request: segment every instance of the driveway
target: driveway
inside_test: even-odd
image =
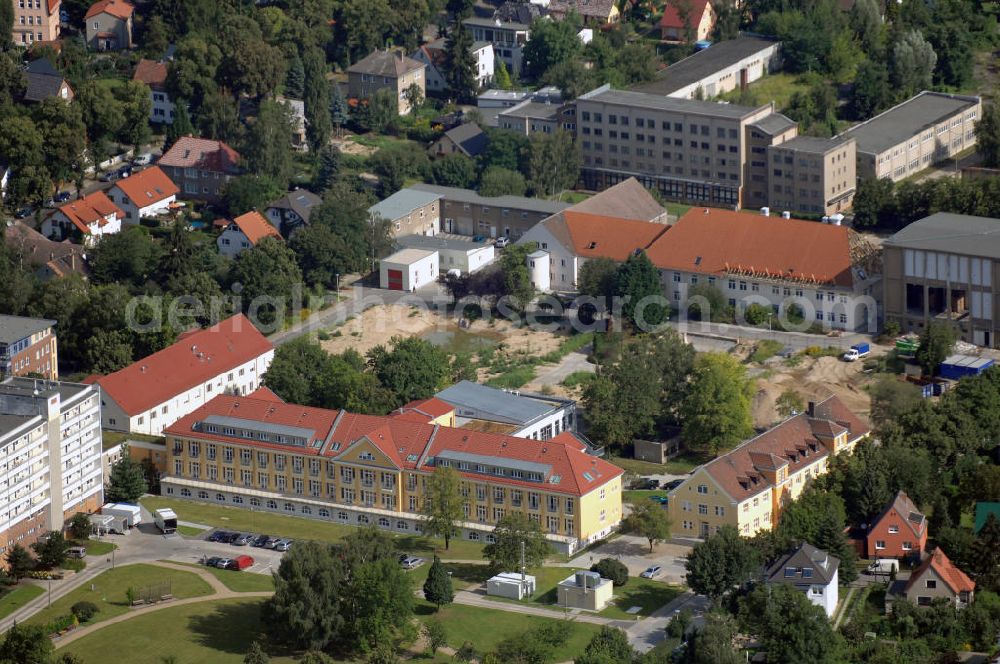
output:
[[[693,547],[686,543],[671,541],[656,544],[650,554],[648,541],[641,537],[625,534],[615,538],[604,544],[573,559],[563,566],[588,568],[603,558],[614,558],[628,566],[630,575],[637,575],[650,566],[660,565],[663,569],[657,579],[672,584],[684,584],[686,575],[684,564],[685,558]]]
[[[667,637],[665,630],[670,621],[684,608],[694,613],[692,624],[699,627],[704,623],[703,615],[710,607],[710,602],[707,597],[689,592],[685,592],[647,618],[634,624],[625,631],[633,648],[642,653],[648,652]]]

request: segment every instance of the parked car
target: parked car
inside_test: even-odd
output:
[[[77,558],[81,559],[87,556],[87,551],[85,547],[79,546],[76,546],[68,548],[66,553],[68,557],[73,558]]]
[[[72,197],[71,192],[67,191],[60,191],[55,197],[55,201],[58,203],[64,203],[69,201]]]
[[[220,569],[225,569],[229,567],[233,560],[229,558],[219,558],[217,561],[215,566]]]
[[[398,556],[398,560],[401,564],[402,563],[407,559],[411,557],[410,554],[406,553],[402,553]]]
[[[409,570],[414,569],[422,565],[426,562],[423,558],[410,556],[400,562],[403,568]]]
[[[151,164],[153,160],[153,156],[152,153],[144,153],[135,157],[132,161],[132,166],[146,166]]]
[[[228,531],[222,530],[214,530],[206,539],[207,541],[214,542],[218,542],[227,541],[229,536],[232,534]]]
[[[251,546],[260,548],[265,547],[268,542],[271,538],[267,535],[258,535],[250,544]]]
[[[494,243],[495,248],[505,248],[509,243],[509,239],[506,237],[498,237]]]
[[[654,565],[649,567],[640,574],[640,577],[648,579],[652,579],[659,575],[663,567]]]
[[[486,239],[484,235],[476,235],[472,238],[474,242],[485,242]]]
[[[880,574],[889,575],[899,571],[899,560],[890,558],[882,559],[877,558],[870,563],[865,571],[869,574],[878,575]]]
[[[219,557],[210,557],[203,560],[205,565],[211,567],[218,567],[218,562],[222,559]]]
[[[657,480],[650,478],[640,478],[633,483],[633,488],[637,490],[654,490],[659,488],[659,483]]]
[[[682,479],[676,479],[671,481],[663,483],[662,488],[666,490],[672,490],[683,484],[684,480]]]
[[[17,219],[23,219],[30,216],[34,213],[34,208],[27,206],[20,209],[14,214]]]
[[[105,182],[113,182],[117,181],[121,177],[118,171],[109,171],[100,176],[100,181]]]
[[[233,532],[235,533],[230,533],[226,539],[222,540],[224,543],[233,544],[242,536],[240,532]]]
[[[274,549],[276,545],[283,541],[283,538],[277,537],[270,537],[265,544],[264,547],[270,549]]]
[[[667,505],[669,500],[667,496],[660,496],[651,496],[650,499],[663,505]]]
[[[119,168],[117,172],[120,178],[125,178],[130,177],[131,173],[132,173],[132,169],[130,165],[126,165]]]
[[[281,540],[274,546],[274,550],[281,552],[287,552],[292,546],[295,540]]]
[[[240,534],[232,543],[233,545],[238,546],[246,546],[250,544],[256,537],[252,534]]]
[[[231,560],[227,568],[236,571],[241,571],[253,566],[254,564],[254,559],[248,555],[241,555]]]

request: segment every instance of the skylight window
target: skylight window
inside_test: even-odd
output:
[[[795,567],[786,567],[784,570],[784,578],[792,578],[796,576],[799,570]]]
[[[592,481],[594,479],[590,472],[584,472],[583,474],[583,478],[588,481]]]
[[[808,567],[802,569],[802,574],[803,578],[812,578],[813,574],[813,569]]]
[[[595,249],[596,249],[597,243],[595,242],[591,242],[588,248],[592,250]]]
[[[697,256],[694,263],[696,267],[700,265],[702,261],[702,257],[701,256]]]

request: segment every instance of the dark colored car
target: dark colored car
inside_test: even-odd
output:
[[[118,169],[116,172],[119,178],[125,178],[129,177],[132,173],[131,166],[126,165]]]
[[[230,533],[228,537],[224,540],[222,540],[224,543],[233,544],[242,537],[242,534],[238,532],[233,532],[235,533]]]
[[[15,214],[16,219],[23,219],[33,214],[34,210],[30,207],[26,207],[19,209]]]
[[[663,483],[662,488],[666,490],[672,490],[683,484],[684,480],[682,479],[676,479],[671,481]]]
[[[267,543],[270,538],[268,535],[258,535],[250,544],[251,546],[260,548],[265,547]]]
[[[659,488],[659,483],[657,480],[649,478],[641,478],[636,481],[634,485],[635,489],[640,490],[653,490]]]
[[[211,542],[218,542],[223,541],[224,537],[226,540],[230,534],[228,531],[220,530],[216,530],[209,535],[206,539]]]
[[[474,242],[485,242],[486,238],[482,235],[476,235],[472,238]]]
[[[204,564],[210,567],[217,567],[218,562],[222,559],[218,557],[211,557],[204,560]]]
[[[233,543],[234,545],[239,546],[246,546],[250,544],[256,537],[252,534],[241,534]]]
[[[55,197],[55,202],[59,203],[63,203],[68,202],[71,198],[71,192],[67,191],[60,191]]]

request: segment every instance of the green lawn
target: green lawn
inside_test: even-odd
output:
[[[689,453],[684,453],[670,460],[666,464],[661,464],[617,456],[608,456],[608,461],[630,472],[640,475],[663,474],[683,474],[690,473],[694,468],[709,460]]]
[[[763,104],[774,101],[777,110],[782,110],[788,106],[792,96],[797,92],[807,92],[809,87],[800,80],[798,75],[781,72],[767,75],[749,85],[749,90],[753,102]],[[720,96],[720,100],[735,101],[740,100],[740,91],[736,90]]]
[[[159,443],[163,443],[166,439],[161,436],[153,436],[142,434],[102,430],[102,441],[103,449],[106,450],[130,439],[139,441]]]
[[[692,207],[684,204],[668,202],[664,206],[668,213],[679,218],[685,214]]]
[[[188,526],[184,525],[180,525],[176,528],[178,533],[184,536],[196,537],[205,532],[205,529]]]
[[[592,194],[574,191],[563,191],[556,198],[557,200],[571,204],[576,204],[588,199],[592,196]]]
[[[45,592],[43,588],[39,586],[27,584],[22,584],[3,594],[0,598],[0,618],[3,618],[16,611],[32,600]]]
[[[624,502],[636,502],[656,496],[667,497],[667,491],[653,490],[625,490],[622,497]]]
[[[585,387],[596,377],[596,373],[589,371],[576,371],[569,374],[560,384],[566,388]]]
[[[141,594],[142,588],[166,582],[170,584],[170,593],[177,598],[183,598],[210,595],[213,589],[202,579],[192,573],[177,571],[150,565],[136,564],[116,568],[100,574],[90,582],[73,590],[68,594],[53,602],[51,607],[38,613],[26,622],[44,625],[58,617],[68,614],[71,606],[77,602],[85,600],[94,603],[100,610],[91,621],[97,622],[128,612],[126,593],[128,587],[133,587]]]
[[[464,589],[471,585],[481,585],[490,577],[486,563],[480,564],[458,563],[445,563],[444,564],[446,570],[452,573],[453,587],[456,590]],[[423,585],[427,578],[431,564],[431,559],[423,565],[406,573],[411,576],[414,589],[422,589]]]
[[[168,563],[200,569],[218,578],[228,589],[238,592],[274,591],[273,579],[270,574],[263,574],[221,569],[190,563],[186,563],[169,560]]]
[[[141,499],[141,503],[150,511],[165,507],[173,509],[181,520],[245,532],[252,532],[299,539],[332,542],[340,541],[349,533],[354,531],[355,527],[311,519],[266,512],[253,512],[247,509],[215,505],[184,500],[152,496]],[[465,540],[452,540],[450,550],[445,552],[442,540],[414,535],[395,535],[400,550],[430,559],[435,552],[444,558],[465,559],[478,559],[482,557],[482,545]]]
[[[110,554],[112,550],[117,549],[117,545],[109,541],[101,540],[88,539],[86,540],[75,540],[74,544],[78,546],[84,546],[89,556],[101,556]]]
[[[262,633],[260,600],[217,600],[164,609],[101,629],[66,646],[65,650],[76,654],[85,662],[106,662],[115,653],[130,664],[162,664],[165,658],[172,656],[176,662],[186,664],[241,664],[251,641],[259,639]],[[270,662],[274,664],[290,664],[294,659],[272,654]]]

